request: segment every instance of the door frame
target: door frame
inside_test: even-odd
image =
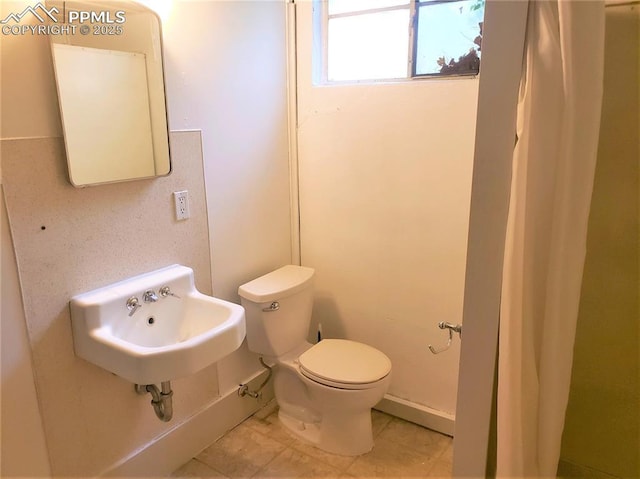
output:
[[[454,441],[453,477],[486,477],[492,425],[492,407],[494,396],[499,324],[499,314],[505,237],[511,184],[511,169],[516,129],[516,117],[520,80],[522,71],[528,0],[486,0],[482,45],[482,64],[480,78],[466,269],[463,318],[464,331],[461,349]]]

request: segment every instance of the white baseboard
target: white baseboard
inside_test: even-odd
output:
[[[270,401],[273,397],[273,384],[269,383],[263,390],[263,394],[260,401],[248,397],[240,398],[235,390],[231,391],[213,401],[204,408],[133,453],[129,456],[106,470],[100,477],[165,477],[195,456],[223,435]],[[261,371],[253,376],[248,382],[250,389],[255,389],[266,377],[266,371]]]
[[[453,436],[455,420],[453,415],[440,411],[387,394],[384,397],[374,408],[378,410],[447,435]]]

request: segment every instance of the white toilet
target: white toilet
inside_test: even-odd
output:
[[[373,446],[371,409],[384,395],[390,383],[391,361],[385,354],[370,346],[352,341],[337,339],[325,339],[313,345],[306,341],[309,331],[313,299],[312,281],[314,273],[312,268],[288,265],[240,286],[241,303],[246,311],[247,341],[250,350],[263,356],[269,362],[274,363],[274,391],[279,408],[279,419],[295,435],[326,451],[340,455],[353,456],[369,452]]]

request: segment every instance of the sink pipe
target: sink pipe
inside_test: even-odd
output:
[[[171,389],[171,385],[170,381],[161,382],[161,391],[155,384],[145,385],[135,384],[135,390],[137,394],[142,395],[148,393],[152,395],[151,405],[152,405],[156,415],[161,421],[166,422],[170,421],[173,414],[172,397],[173,393]]]

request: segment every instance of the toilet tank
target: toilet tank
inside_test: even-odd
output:
[[[246,334],[249,350],[267,356],[278,357],[304,343],[308,337],[313,301],[313,281],[314,269],[295,265],[288,265],[240,286],[238,292],[241,298],[241,303],[246,313]]]

